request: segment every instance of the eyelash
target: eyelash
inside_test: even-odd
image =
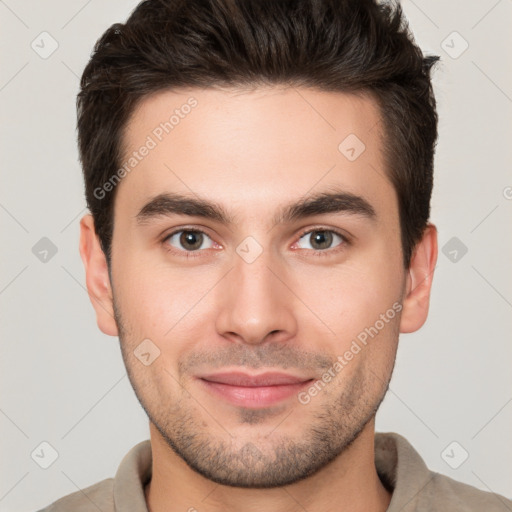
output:
[[[339,230],[331,228],[326,228],[322,226],[307,229],[301,232],[298,238],[302,238],[304,235],[309,234],[315,232],[330,232],[335,234],[339,236],[342,241],[339,245],[335,247],[322,250],[306,249],[306,250],[311,252],[314,257],[327,257],[337,253],[345,249],[350,243],[348,236],[344,234]]]
[[[332,228],[319,227],[315,227],[304,230],[299,234],[298,239],[300,240],[304,235],[315,232],[331,232],[337,235],[342,239],[342,243],[338,246],[334,248],[330,248],[322,250],[305,249],[312,252],[313,256],[318,257],[322,257],[329,256],[342,250],[351,243],[348,237],[340,231]],[[200,233],[210,238],[206,232],[197,228],[182,227],[166,235],[162,240],[166,250],[172,254],[189,258],[200,257],[203,250],[192,251],[178,250],[166,243],[173,235],[182,232],[187,232]]]

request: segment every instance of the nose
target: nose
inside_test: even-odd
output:
[[[271,258],[269,252],[264,251],[257,259],[249,263],[237,254],[234,254],[234,266],[217,291],[218,295],[217,302],[219,308],[216,323],[217,332],[222,336],[233,341],[252,345],[261,344],[267,341],[282,342],[295,336],[297,328],[295,313],[297,299],[290,288],[289,279],[284,265],[279,263],[279,258]]]

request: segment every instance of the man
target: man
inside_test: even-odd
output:
[[[400,7],[359,0],[220,0],[198,1],[150,0],[140,3],[125,25],[115,24],[102,36],[83,75],[78,102],[78,137],[90,213],[81,220],[80,252],[85,266],[87,288],[102,332],[118,337],[131,384],[150,421],[150,438],[127,453],[115,476],[53,503],[46,511],[224,511],[228,510],[311,511],[506,510],[512,503],[504,497],[481,491],[428,470],[416,450],[399,434],[375,434],[375,414],[386,393],[394,365],[399,333],[416,332],[426,321],[437,250],[436,228],[428,222],[438,118],[429,73],[437,57],[424,57],[409,34]]]

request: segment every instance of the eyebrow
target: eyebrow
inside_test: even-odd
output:
[[[317,193],[282,207],[274,217],[273,223],[278,224],[291,222],[316,215],[339,213],[362,216],[371,220],[376,217],[376,212],[370,203],[362,197],[345,191],[330,191]],[[136,216],[137,223],[145,224],[157,218],[175,215],[181,215],[199,217],[218,222],[225,225],[231,225],[235,224],[235,218],[227,212],[223,206],[214,201],[173,193],[162,193],[149,200],[141,209]]]

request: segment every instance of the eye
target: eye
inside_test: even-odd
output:
[[[164,240],[164,242],[179,250],[184,250],[187,252],[192,252],[213,247],[213,242],[207,234],[199,230],[183,230],[176,231],[168,235]]]
[[[324,251],[327,249],[335,248],[348,242],[346,237],[334,230],[320,229],[316,229],[305,232],[300,238],[298,244],[304,239],[309,246],[301,247],[299,248],[311,249],[317,251]],[[334,242],[338,242],[334,248],[333,245]]]

